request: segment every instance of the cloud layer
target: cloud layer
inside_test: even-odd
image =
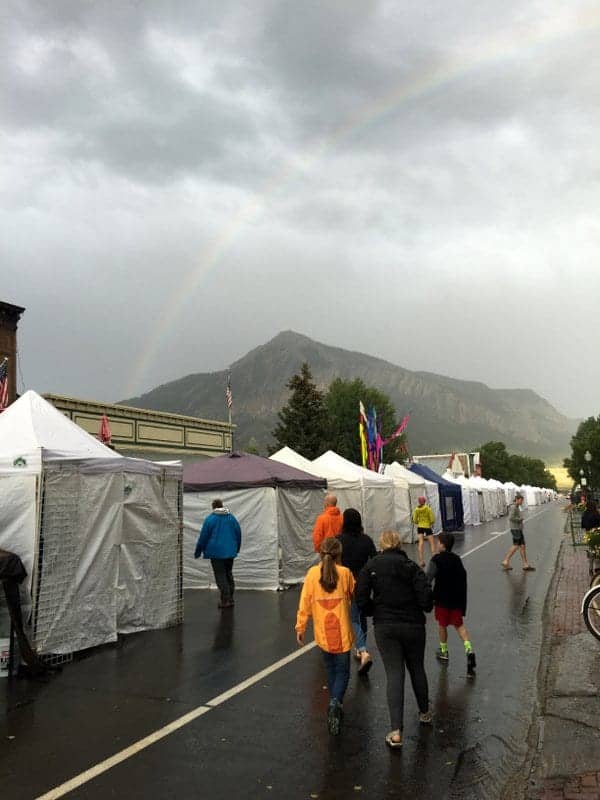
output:
[[[508,387],[531,387],[572,417],[599,413],[600,377],[593,364],[598,343],[600,160],[600,4],[585,2],[428,3],[358,2],[222,2],[46,3],[21,1],[7,4],[0,40],[4,58],[1,82],[2,192],[0,199],[5,235],[0,239],[1,299],[28,307],[20,329],[21,370],[26,387],[111,401],[191,372],[219,369],[283,329],[291,328],[328,343],[369,352],[405,366]]]

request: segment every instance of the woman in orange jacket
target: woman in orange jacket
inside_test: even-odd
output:
[[[320,549],[321,563],[311,568],[306,575],[300,598],[295,629],[299,646],[304,644],[304,637],[308,620],[312,615],[315,640],[322,652],[325,664],[330,698],[327,717],[329,733],[339,735],[342,715],[342,703],[349,679],[350,669],[350,654],[354,638],[350,611],[355,582],[351,572],[348,568],[341,566],[342,547],[339,539],[328,537],[322,541]]]

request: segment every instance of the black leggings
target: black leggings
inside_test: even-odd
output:
[[[392,730],[403,730],[403,721],[405,666],[408,670],[420,712],[427,712],[429,705],[428,683],[424,668],[425,632],[425,625],[400,623],[381,623],[374,626],[376,643],[381,655],[386,673],[387,683],[387,698]]]

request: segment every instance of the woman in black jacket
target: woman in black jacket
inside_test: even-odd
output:
[[[402,747],[405,666],[408,670],[419,709],[419,722],[431,724],[432,716],[429,701],[428,683],[424,668],[425,632],[425,612],[432,610],[433,602],[431,586],[425,574],[402,550],[399,533],[387,531],[382,534],[380,542],[381,553],[369,560],[359,575],[355,595],[358,606],[365,613],[373,616],[376,642],[384,664],[387,680],[387,697],[392,729],[386,736],[386,742],[391,748]]]
[[[343,512],[343,524],[338,537],[342,545],[342,565],[350,569],[356,581],[361,570],[370,558],[376,555],[376,549],[372,539],[363,530],[361,514],[355,509],[349,508]],[[362,676],[367,675],[372,665],[372,659],[366,647],[367,639],[367,620],[354,599],[351,608],[351,616],[355,639],[354,657],[359,661],[358,674]]]

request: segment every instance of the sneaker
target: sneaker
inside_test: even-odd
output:
[[[427,712],[419,712],[419,722],[423,724],[432,724],[432,708],[430,703]]]
[[[467,653],[467,677],[475,677],[476,662],[476,658],[475,654],[472,650]]]
[[[440,661],[446,663],[449,661],[449,654],[448,650],[444,651],[440,650],[439,648],[436,652],[436,658]]]
[[[341,726],[342,710],[341,704],[336,700],[332,700],[329,705],[327,718],[328,730],[331,736],[335,736],[339,735]]]

